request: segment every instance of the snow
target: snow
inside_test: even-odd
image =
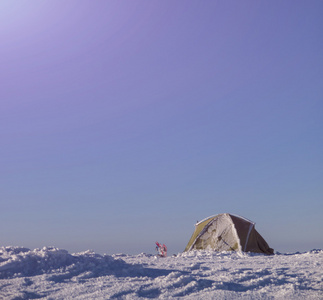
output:
[[[267,299],[323,299],[323,250],[314,250],[303,253],[276,254],[271,256],[239,252],[219,252],[195,251],[183,253],[165,258],[161,258],[150,254],[128,255],[124,254],[102,255],[89,251],[73,254],[65,250],[52,247],[31,250],[23,247],[1,247],[0,252],[0,299],[143,299],[157,298],[162,299]]]

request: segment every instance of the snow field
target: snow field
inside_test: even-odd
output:
[[[100,255],[90,251],[72,254],[65,250],[49,247],[32,250],[21,247],[1,247],[0,252],[0,299],[102,299],[207,299],[219,298],[224,299],[323,299],[323,250],[314,250],[305,253],[279,254],[271,256],[256,254],[233,252],[188,252],[165,258],[157,258],[153,255],[146,254],[132,255],[119,254],[111,255]]]

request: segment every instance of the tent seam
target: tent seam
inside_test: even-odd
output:
[[[229,217],[232,223],[231,226],[233,227],[238,243],[239,250],[241,253],[241,247],[242,249],[241,244],[240,237],[239,237],[235,224],[232,219],[230,214],[228,214]]]
[[[255,224],[256,223],[251,222],[251,224],[250,224],[246,240],[244,247],[244,250],[243,250],[245,253],[247,246],[248,242],[251,231]]]

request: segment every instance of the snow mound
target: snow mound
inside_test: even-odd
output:
[[[93,277],[115,272],[119,272],[127,265],[124,261],[115,259],[108,255],[102,256],[90,251],[74,254],[70,254],[65,250],[52,247],[45,247],[41,249],[29,250],[31,249],[20,247],[2,247],[0,250],[0,279],[12,278],[17,277],[34,276],[44,274],[56,274],[51,278],[56,281],[60,277],[72,277],[80,274],[86,272],[88,277]]]

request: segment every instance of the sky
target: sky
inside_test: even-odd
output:
[[[155,253],[155,240],[166,244],[171,254],[183,251],[193,231],[195,222],[219,213],[230,213],[243,216],[255,222],[256,228],[276,252],[292,252],[323,248],[323,34],[323,1],[208,1],[151,1],[145,0],[129,1],[77,0],[60,1],[0,0],[0,246],[24,246],[32,249],[47,246],[54,246],[76,252],[90,249],[100,253]]]

